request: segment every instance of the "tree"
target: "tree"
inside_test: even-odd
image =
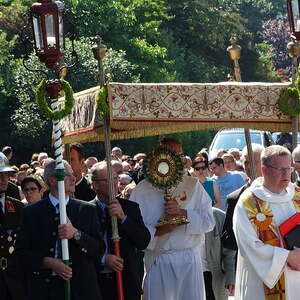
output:
[[[233,1],[229,0],[219,0],[220,4],[226,11],[236,13],[240,15],[245,21],[245,26],[253,35],[253,42],[255,43],[261,41],[261,36],[262,26],[263,22],[272,19],[286,15],[286,0],[275,0],[271,1],[267,0],[237,0]]]
[[[280,76],[283,80],[287,80],[291,73],[291,60],[288,55],[287,50],[287,45],[290,38],[289,25],[287,20],[283,18],[276,19],[271,19],[265,22],[264,21],[262,35],[264,42],[270,46],[269,53],[268,53],[272,60],[275,69]]]

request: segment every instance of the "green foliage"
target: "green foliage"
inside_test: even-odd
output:
[[[69,0],[65,0],[67,11],[65,20],[66,30],[69,37],[73,37],[80,64],[69,70],[66,78],[71,84],[75,92],[95,86],[99,83],[97,62],[92,55],[90,37],[100,34],[109,50],[104,64],[109,81],[130,82],[211,82],[224,81],[232,71],[232,64],[226,52],[230,36],[235,35],[242,48],[240,63],[243,81],[277,81],[278,77],[274,68],[274,53],[280,53],[281,67],[289,62],[284,59],[285,40],[286,34],[279,36],[276,22],[268,23],[264,22],[285,13],[285,0],[113,0]],[[18,37],[26,20],[21,14],[28,11],[29,6],[36,0],[1,0],[0,5],[0,110],[2,121],[0,131],[2,143],[15,143],[33,152],[32,146],[33,142],[41,151],[50,146],[51,124],[41,116],[34,101],[33,87],[43,78],[42,74],[29,72],[25,69],[20,58],[23,49]],[[210,132],[194,132],[176,135],[186,145],[193,145],[187,149],[187,153],[192,156],[204,146],[208,146],[210,141]],[[129,140],[117,142],[129,154],[149,151],[153,146],[156,138],[150,137],[133,142]],[[38,60],[34,54],[30,54],[27,64],[32,68],[46,69]],[[71,44],[68,38],[65,62],[69,64],[72,59],[68,54],[71,50]],[[280,34],[286,25],[280,22]],[[58,76],[54,72],[50,73],[51,78]],[[261,42],[272,44],[273,48]],[[267,32],[263,24],[268,24]]]
[[[183,146],[184,154],[189,156],[193,159],[198,152],[203,148],[208,148],[210,143],[212,139],[212,136],[211,131],[205,130],[201,131],[194,131],[182,133],[178,133],[166,135],[166,137],[170,137],[175,138],[179,140]]]
[[[286,0],[271,0],[273,1],[265,0],[233,0],[235,1],[227,0],[221,0],[222,6],[228,11],[233,12],[238,14],[245,19],[245,25],[248,30],[254,34],[256,40],[259,36],[259,34],[262,30],[262,25],[264,21],[278,17],[286,14]]]
[[[92,43],[86,38],[82,38],[75,42],[75,47],[79,61],[68,73],[68,80],[72,85],[75,92],[93,87],[99,84],[98,71],[98,64],[93,55],[91,48]],[[128,61],[125,50],[114,50],[109,48],[106,57],[104,60],[104,66],[107,76],[110,81],[119,82],[139,82],[139,74],[137,70],[138,66]],[[67,48],[66,53],[71,54],[71,44],[69,40],[66,41]],[[70,55],[67,55],[65,60],[66,64],[71,64],[71,59]]]
[[[273,63],[272,58],[269,54],[270,52],[271,46],[267,44],[262,43],[255,45],[255,48],[258,54],[259,54],[258,63],[255,75],[258,81],[278,82],[279,81],[279,77],[275,70]]]

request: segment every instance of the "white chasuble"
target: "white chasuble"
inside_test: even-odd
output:
[[[297,212],[296,207],[299,208],[295,200],[295,187],[290,183],[286,190],[279,194],[273,193],[266,189],[262,184],[262,178],[258,178],[252,184],[241,196],[236,207],[233,218],[233,227],[237,241],[239,252],[237,266],[236,279],[235,300],[263,300],[267,299],[294,300],[300,299],[300,272],[292,270],[288,267],[286,261],[290,250],[282,248],[282,241],[277,227]],[[259,208],[249,205],[249,199],[253,198],[258,199],[260,204]],[[276,296],[265,294],[266,288],[278,290]],[[261,241],[266,239],[268,242]]]

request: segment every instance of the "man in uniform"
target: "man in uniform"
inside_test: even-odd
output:
[[[58,187],[55,168],[57,163],[53,160],[45,166],[45,171],[44,176],[50,192],[45,198],[31,205],[24,207],[24,216],[19,236],[16,245],[16,256],[19,263],[23,266],[26,271],[27,281],[29,285],[29,300],[64,300],[64,281],[71,279],[71,299],[74,300],[102,300],[97,281],[97,276],[95,264],[95,260],[102,256],[104,252],[104,245],[102,241],[101,230],[101,226],[98,221],[96,207],[90,203],[70,198],[69,195],[75,191],[75,178],[71,166],[64,160],[66,175],[64,179],[66,208],[68,223],[59,225],[59,212]],[[68,239],[70,259],[72,265],[68,266],[63,263],[61,254],[61,239]]]
[[[8,158],[0,151],[0,300],[24,300],[26,295],[25,290],[25,282],[23,274],[21,270],[19,270],[13,259],[12,255],[14,251],[16,238],[18,233],[22,217],[22,212],[23,203],[6,195],[7,187],[8,187],[9,173],[15,171],[7,165],[9,165]]]
[[[139,207],[136,203],[125,199],[118,198],[109,203],[109,189],[107,177],[107,166],[106,162],[99,162],[93,166],[91,170],[92,174],[92,182],[93,188],[96,192],[97,196],[93,202],[97,205],[99,220],[103,224],[104,238],[107,245],[107,250],[101,262],[102,266],[98,270],[99,284],[104,299],[117,300],[117,288],[115,274],[116,271],[123,271],[124,292],[125,300],[140,300],[142,291],[143,269],[143,259],[140,254],[139,250],[144,250],[148,245],[150,241],[150,234],[143,221]],[[120,237],[120,243],[121,257],[115,256],[112,251],[111,238],[111,218],[108,216],[116,216],[118,220],[118,226]],[[115,171],[112,171],[115,188],[117,190],[118,177]]]

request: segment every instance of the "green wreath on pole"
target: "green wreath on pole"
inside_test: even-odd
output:
[[[96,99],[96,102],[97,108],[102,116],[107,115],[109,112],[109,107],[107,103],[108,90],[107,85],[105,85],[100,89]]]
[[[47,96],[46,85],[47,87],[46,81],[42,80],[38,85],[36,89],[36,100],[40,110],[48,119],[54,120],[56,121],[60,120],[71,113],[73,106],[74,108],[75,100],[73,95],[73,91],[71,86],[67,81],[63,80],[61,80],[62,88],[64,90],[65,94],[64,101],[64,107],[57,111],[53,111],[49,106],[46,100]]]
[[[300,112],[300,92],[299,94],[300,88],[300,78],[298,77],[296,81],[296,87],[290,87],[283,91],[280,96],[278,103],[279,109],[286,115],[291,116],[295,116],[299,114]]]

